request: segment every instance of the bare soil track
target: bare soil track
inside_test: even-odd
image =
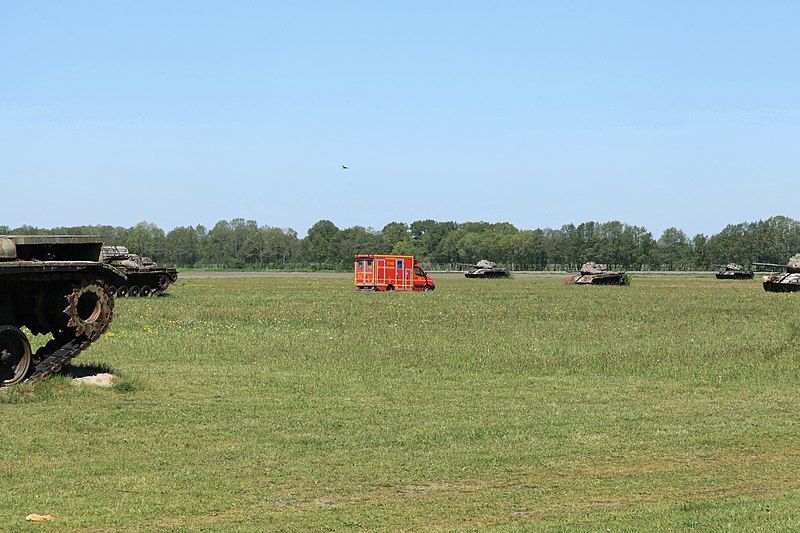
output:
[[[179,273],[181,279],[222,278],[267,278],[271,277],[282,278],[347,278],[352,277],[352,273],[310,272],[259,271],[183,271]]]

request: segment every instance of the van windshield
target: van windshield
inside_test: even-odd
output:
[[[418,266],[415,266],[414,269],[414,273],[417,275],[422,276],[426,276],[425,272]]]

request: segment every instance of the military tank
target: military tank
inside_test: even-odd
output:
[[[734,263],[729,263],[724,266],[722,270],[716,274],[716,279],[753,279],[754,273],[745,269],[741,265]]]
[[[770,292],[793,292],[800,291],[800,253],[790,257],[786,265],[780,265],[769,263],[754,263],[754,265],[783,268],[786,271],[769,274],[763,277],[762,280],[764,290]]]
[[[124,274],[100,261],[102,242],[97,237],[77,236],[0,236],[0,387],[22,383],[32,383],[47,379],[94,342],[107,330],[113,317],[114,297],[111,288],[124,282]],[[43,335],[52,337],[33,353],[30,340],[23,327],[33,336]]]
[[[508,270],[498,267],[494,262],[486,260],[480,260],[474,265],[468,265],[471,269],[465,273],[465,277],[470,278],[494,278],[509,277],[509,274]]]
[[[592,262],[586,262],[580,268],[580,275],[569,278],[569,282],[581,285],[591,284],[594,285],[629,285],[629,279],[624,272],[609,271],[606,265],[599,264]]]
[[[125,246],[104,246],[102,250],[102,259],[104,263],[113,267],[124,273],[127,279],[126,283],[114,287],[116,296],[121,297],[146,297],[162,295],[178,278],[178,273],[175,268],[159,266],[149,258],[130,253]]]

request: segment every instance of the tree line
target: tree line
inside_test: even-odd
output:
[[[108,244],[126,246],[131,252],[150,257],[158,263],[184,268],[345,270],[351,268],[354,253],[390,253],[416,256],[420,262],[433,269],[452,269],[486,258],[513,270],[576,270],[585,261],[604,263],[615,269],[634,270],[708,270],[733,261],[749,268],[753,262],[785,263],[788,257],[800,251],[800,222],[784,216],[776,216],[765,220],[728,225],[716,235],[699,234],[689,237],[677,227],[667,228],[657,239],[645,228],[616,221],[567,224],[558,229],[521,230],[509,223],[416,221],[411,223],[391,222],[379,230],[357,226],[341,229],[329,220],[319,220],[302,239],[295,230],[258,225],[255,221],[238,218],[219,222],[210,230],[201,225],[174,228],[168,232],[149,222],[141,222],[129,228],[102,225],[49,228],[0,226],[0,234],[47,234],[98,235]]]

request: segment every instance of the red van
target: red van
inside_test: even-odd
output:
[[[354,282],[357,289],[392,291],[429,291],[435,289],[435,282],[420,266],[412,256],[371,254],[369,255],[356,255],[354,266]]]

